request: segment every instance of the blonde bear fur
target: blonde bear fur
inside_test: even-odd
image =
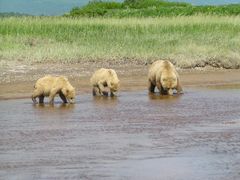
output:
[[[110,95],[113,96],[114,96],[114,92],[118,91],[119,86],[119,82],[120,82],[116,73],[115,70],[111,69],[108,69],[102,68],[96,71],[95,71],[90,80],[91,84],[93,87],[93,95],[108,95],[108,93],[109,92],[105,91],[105,87],[108,87],[110,91]]]
[[[148,76],[148,86],[149,92],[154,93],[154,90],[157,85],[158,90],[159,88],[160,94],[164,94],[173,95],[173,90],[176,89],[177,91],[177,93],[182,93],[182,91],[183,91],[180,83],[179,76],[174,66],[170,61],[164,60],[160,60],[156,61],[150,66]]]
[[[35,82],[34,90],[32,95],[32,99],[34,103],[37,103],[36,99],[38,96],[39,100],[39,103],[43,103],[44,101],[44,97],[49,96],[49,102],[51,105],[54,101],[54,97],[55,97],[57,93],[63,101],[65,103],[67,103],[67,99],[70,103],[74,103],[75,99],[75,90],[66,77],[62,76],[53,76],[47,75],[37,80],[36,84]]]

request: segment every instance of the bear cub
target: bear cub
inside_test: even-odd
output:
[[[120,82],[116,73],[115,70],[111,69],[108,69],[102,68],[95,71],[90,80],[91,84],[93,87],[93,94],[94,96],[98,95],[97,96],[101,95],[108,96],[108,91],[104,88],[109,88],[110,94],[111,96],[115,96],[115,94],[114,93],[118,91],[119,86],[119,82]]]
[[[49,97],[49,103],[52,104],[54,103],[54,97],[58,94],[64,103],[67,103],[67,101],[70,103],[74,103],[75,101],[75,90],[66,77],[62,76],[55,76],[47,75],[37,80],[37,81],[34,86],[34,90],[32,95],[32,99],[34,103],[38,103],[37,102],[36,98],[38,97],[39,99],[39,103],[44,103],[44,97]]]

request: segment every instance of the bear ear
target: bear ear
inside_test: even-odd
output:
[[[110,68],[108,71],[111,76],[112,74],[112,72]]]

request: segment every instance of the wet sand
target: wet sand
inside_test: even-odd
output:
[[[210,179],[240,179],[240,89],[236,85],[230,88],[226,87],[222,88],[214,87],[210,88],[186,87],[184,95],[169,97],[156,94],[149,96],[146,90],[134,90],[122,92],[115,98],[100,97],[96,98],[87,93],[78,95],[76,105],[62,105],[58,97],[54,106],[44,105],[45,106],[33,105],[29,99],[0,100],[0,179],[124,179],[146,179],[150,180],[159,179],[195,180]]]
[[[76,89],[78,95],[85,93],[91,93],[90,78],[93,72],[97,69],[104,66],[102,64],[98,64],[90,66],[89,64],[67,64],[69,65],[56,64],[48,66],[40,64],[38,65],[14,67],[1,73],[0,70],[0,100],[22,98],[29,98],[33,90],[34,83],[41,77],[47,74],[58,75],[64,75],[69,78],[70,81]],[[226,86],[240,86],[240,70],[231,70],[211,68],[207,68],[201,69],[199,69],[179,70],[181,80],[183,87],[204,87],[217,86],[221,87]],[[147,90],[147,80],[148,66],[140,65],[135,65],[128,64],[124,65],[107,65],[103,67],[111,68],[115,69],[118,74],[120,81],[120,91],[126,91]],[[67,68],[63,69],[64,65]]]

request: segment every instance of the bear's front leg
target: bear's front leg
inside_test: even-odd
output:
[[[112,97],[116,96],[112,90],[110,93],[111,98]]]
[[[63,103],[67,103],[67,100],[65,96],[62,92],[61,90],[59,94],[59,95],[63,102]]]
[[[150,79],[148,82],[148,89],[150,93],[154,93],[155,86],[151,81]]]
[[[44,103],[44,95],[40,95],[42,96],[39,96],[39,103],[42,104]]]
[[[93,96],[97,96],[102,95],[100,93],[100,89],[98,87],[94,86],[93,87],[92,92]]]
[[[180,82],[180,80],[178,74],[177,75],[177,84],[176,91],[177,89],[177,94],[183,94],[183,91],[182,86]]]
[[[156,85],[161,95],[162,91],[162,87],[160,82],[158,81],[157,80]]]
[[[166,90],[162,87],[161,86],[160,94],[163,95],[169,95],[168,92],[168,90]]]
[[[49,96],[49,104],[53,104],[54,102],[54,96],[52,95],[53,96]]]
[[[183,94],[183,90],[181,85],[179,81],[178,80],[177,88],[176,89],[178,94]]]

